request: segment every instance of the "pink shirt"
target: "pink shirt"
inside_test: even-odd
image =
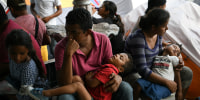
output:
[[[94,32],[92,34],[95,42],[95,46],[93,47],[91,52],[87,58],[79,48],[74,54],[73,53],[72,60],[73,74],[75,75],[79,75],[81,76],[85,74],[85,73],[89,71],[98,69],[102,64],[106,63],[106,62],[112,55],[112,49],[110,41],[106,35],[100,33]],[[66,45],[67,41],[67,37],[66,37],[63,39],[56,45],[55,50],[55,65],[57,70],[61,69],[63,62],[64,52]]]
[[[12,30],[17,29],[24,29],[13,21],[11,20],[10,19],[6,27],[5,26],[5,30],[1,33],[0,34],[0,63],[7,63],[9,62],[8,57],[8,53],[7,49],[5,45],[5,39],[6,37]],[[46,68],[42,59],[40,48],[37,42],[33,36],[31,34],[30,37],[31,35],[32,44],[36,52],[36,54],[41,62],[45,72],[46,74]],[[25,29],[24,30],[27,32]]]
[[[104,64],[106,65],[102,65],[101,68],[98,69],[95,73],[94,78],[98,79],[101,83],[104,83],[102,84],[97,86],[98,87],[93,88],[87,87],[88,91],[94,99],[95,100],[111,100],[112,96],[112,93],[110,92],[106,92],[104,86],[103,88],[103,84],[104,84],[108,82],[110,80],[109,76],[113,73],[118,74],[119,72],[119,71],[114,65],[110,64]]]
[[[34,16],[30,14],[26,14],[28,15],[25,15],[17,17],[14,21],[29,32],[35,37],[35,29],[36,21]],[[46,34],[46,28],[45,24],[41,19],[37,18],[38,20],[39,25],[38,30],[38,34],[36,39],[41,47],[42,44],[43,36],[43,34]]]

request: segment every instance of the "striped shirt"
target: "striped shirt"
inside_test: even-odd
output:
[[[134,69],[134,71],[138,72],[143,78],[148,78],[149,76],[152,72],[151,67],[153,63],[153,58],[159,54],[159,53],[162,49],[162,37],[160,36],[157,37],[157,40],[154,48],[152,49],[149,48],[147,43],[145,39],[145,37],[142,31],[140,30],[136,30],[138,31],[134,31],[136,32],[132,34],[127,38],[125,45],[125,51],[131,54],[133,58],[134,66],[135,64]]]

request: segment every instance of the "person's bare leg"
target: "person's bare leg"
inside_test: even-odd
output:
[[[184,88],[183,90],[182,88],[183,97],[184,99],[188,90],[188,88]]]
[[[138,100],[140,96],[140,94],[142,90],[142,89],[138,83],[136,82],[133,86],[133,96],[134,100]]]
[[[77,92],[79,96],[79,100],[92,100],[92,97],[91,96],[85,87],[82,83],[78,83],[77,85],[78,89]]]
[[[74,75],[72,81],[73,83],[78,82],[80,82],[84,84],[84,83],[81,78],[80,76],[76,75]]]
[[[81,82],[77,82],[70,84],[60,87],[54,89],[44,90],[43,91],[43,95],[48,97],[60,95],[65,94],[72,94],[77,92],[80,100],[91,100],[91,96],[90,95],[84,86]]]

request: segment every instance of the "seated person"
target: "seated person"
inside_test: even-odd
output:
[[[147,81],[158,84],[163,85],[169,88],[171,92],[176,92],[177,85],[175,81],[168,80],[160,76],[152,71],[153,58],[159,54],[162,50],[162,37],[166,32],[166,30],[168,30],[167,24],[168,25],[169,20],[170,16],[168,12],[166,10],[158,8],[155,8],[150,11],[144,16],[142,16],[139,25],[140,25],[140,29],[129,35],[127,39],[126,40],[125,47],[125,51],[131,54],[133,58],[134,64],[134,70],[130,73],[123,77],[123,80],[125,80],[129,82],[132,86],[134,88],[135,82],[138,78],[142,78],[141,77]],[[182,86],[183,92],[183,96],[187,91],[188,87],[189,87],[192,80],[192,72],[189,68],[184,66],[184,64],[180,62],[179,65],[182,70],[180,72]]]
[[[19,25],[25,29],[33,35],[37,41],[40,47],[41,46],[46,44],[50,44],[51,41],[50,38],[46,32],[46,27],[44,22],[39,18],[34,17],[33,15],[28,13],[27,6],[24,0],[15,0],[13,3],[13,0],[7,0],[7,4],[10,10],[13,17],[15,17],[14,22],[15,22]]]
[[[120,53],[113,56],[108,60],[108,64],[105,64],[101,66],[101,68],[96,71],[91,71],[87,73],[86,72],[85,79],[86,85],[89,92],[88,94],[87,90],[84,87],[83,83],[80,77],[76,75],[76,79],[74,79],[75,77],[73,76],[73,80],[76,80],[71,83],[64,86],[60,87],[54,89],[44,90],[41,88],[36,88],[32,90],[33,95],[40,99],[44,98],[44,96],[50,97],[50,96],[54,96],[64,94],[68,94],[77,92],[81,100],[90,100],[87,98],[91,98],[92,95],[92,97],[96,100],[111,100],[112,96],[112,93],[110,92],[106,92],[103,87],[104,84],[110,80],[109,76],[113,73],[117,74],[120,72],[127,72],[131,70],[132,70],[132,56],[129,54],[124,53]],[[89,95],[91,94],[91,96]],[[42,94],[43,96],[41,96]],[[78,77],[80,78],[77,78]],[[77,81],[78,80],[78,83]]]
[[[104,1],[102,5],[98,10],[98,14],[103,18],[99,18],[99,19],[93,17],[93,19],[92,19],[94,24],[96,24],[100,23],[105,22],[109,24],[115,24],[119,27],[119,31],[117,35],[116,36],[112,35],[109,36],[112,46],[113,55],[114,54],[115,54],[123,52],[124,48],[124,42],[123,38],[124,34],[124,24],[122,23],[120,15],[117,14],[117,7],[115,3],[111,1]]]
[[[176,82],[178,86],[177,88],[177,92],[176,93],[180,95],[176,98],[180,98],[177,100],[181,100],[183,99],[182,95],[182,91],[180,75],[180,70],[176,70],[176,68],[179,63],[178,55],[179,56],[181,52],[181,45],[175,44],[170,44],[163,50],[162,55],[158,56],[155,57],[154,60],[152,68],[152,71],[169,80],[175,81]],[[166,87],[158,84],[152,83],[141,78],[136,81],[137,83],[136,82],[137,87],[134,92],[134,100],[138,100],[138,96],[139,97],[141,92],[143,92],[145,95],[153,100],[159,100],[163,98],[165,98],[171,95],[171,91]],[[180,61],[182,60],[181,58]]]
[[[92,21],[90,13],[85,9],[83,8],[77,8],[69,12],[66,18],[66,23],[65,27],[67,32],[67,37],[63,38],[56,46],[55,51],[55,66],[57,70],[58,76],[58,84],[62,86],[72,82],[67,79],[71,79],[73,75],[78,75],[83,78],[85,74],[89,71],[91,71],[96,70],[100,68],[100,65],[107,63],[108,59],[113,56],[112,55],[112,50],[111,46],[110,41],[106,35],[99,33],[95,32],[91,30],[92,26]],[[108,91],[113,93],[112,99],[115,100],[131,100],[133,99],[131,86],[126,82],[122,81],[122,77],[116,74],[112,74],[111,79],[110,81],[105,84],[105,89]],[[59,99],[65,99],[72,100],[76,99],[77,96],[74,94],[67,94],[59,96]],[[64,52],[73,50],[71,49],[77,46],[78,43],[78,47],[74,54],[68,54],[68,56],[72,56],[71,61],[66,61],[70,59],[63,56],[67,53]],[[70,63],[72,63],[72,67],[71,69],[67,69]],[[73,42],[73,44],[71,43],[69,42]]]
[[[37,56],[32,44],[31,35],[27,33],[21,29],[17,29],[19,30],[14,30],[10,32],[7,36],[5,40],[6,42],[6,46],[8,50],[9,60],[9,64],[10,74],[7,78],[9,81],[18,91],[17,95],[16,95],[18,100],[30,100],[32,99],[28,96],[24,94],[26,94],[26,92],[24,92],[24,88],[28,85],[35,85],[37,81],[36,81],[38,77],[45,78],[44,70],[43,69],[42,65]],[[45,85],[46,87],[46,84]]]

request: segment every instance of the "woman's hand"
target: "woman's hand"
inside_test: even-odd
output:
[[[122,81],[122,80],[121,76],[117,75],[113,73],[110,75],[110,79],[112,79],[104,85],[105,89],[107,92],[111,92],[112,93],[117,91]]]
[[[176,92],[177,88],[177,86],[176,82],[169,80],[166,82],[166,85],[172,93]]]
[[[92,15],[98,10],[94,7],[92,7]]]

